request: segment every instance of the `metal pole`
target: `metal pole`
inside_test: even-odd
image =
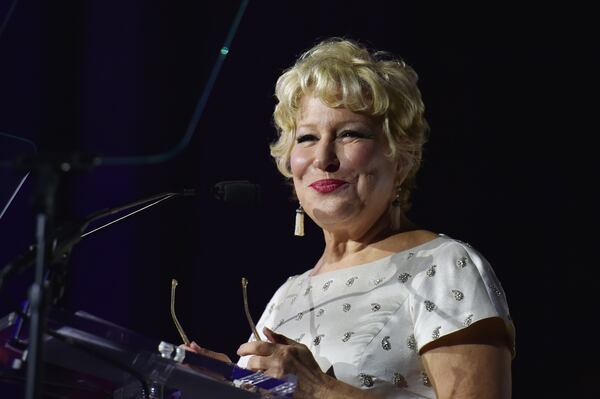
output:
[[[45,325],[45,310],[44,275],[44,267],[47,250],[46,249],[46,237],[47,215],[42,212],[37,215],[36,226],[36,234],[37,248],[35,274],[34,281],[30,288],[29,294],[30,308],[30,321],[29,340],[27,356],[26,399],[38,399],[40,396],[40,383],[42,371],[42,351],[43,336]]]

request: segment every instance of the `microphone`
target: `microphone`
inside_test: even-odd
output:
[[[241,205],[255,205],[260,203],[260,186],[245,180],[238,181],[223,181],[218,183],[213,187],[212,194],[217,199],[226,202]]]
[[[202,193],[195,189],[186,189],[176,192],[169,192],[152,195],[125,205],[109,208],[92,213],[78,223],[67,223],[58,228],[56,234],[47,241],[51,243],[53,249],[52,258],[53,263],[65,260],[74,246],[83,238],[95,232],[127,218],[135,214],[166,200],[176,197],[203,197]],[[216,183],[209,192],[211,196],[218,200],[237,205],[254,205],[260,202],[260,186],[245,180],[233,180]],[[3,268],[0,272],[0,291],[5,280],[10,276],[23,271],[35,263],[37,251],[36,245],[30,245],[25,253],[19,256]],[[142,207],[127,214],[89,231],[85,231],[91,223],[100,219],[140,206]]]

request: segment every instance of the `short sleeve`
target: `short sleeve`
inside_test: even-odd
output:
[[[510,317],[505,293],[491,266],[477,251],[457,241],[448,241],[432,259],[426,270],[416,275],[412,282],[410,301],[410,306],[414,327],[414,337],[419,350],[425,345],[443,336],[465,328],[478,321],[488,318],[498,317],[504,320],[511,343],[511,349],[514,357],[514,326]]]
[[[279,305],[283,301],[291,283],[298,277],[296,276],[292,276],[282,285],[277,290],[267,305],[260,318],[256,326],[257,331],[263,340],[267,340],[262,331],[264,326],[273,328],[274,324],[273,320]],[[237,363],[239,367],[245,368],[249,359],[249,356],[241,356]],[[254,341],[255,339],[253,334],[251,332],[248,342]]]

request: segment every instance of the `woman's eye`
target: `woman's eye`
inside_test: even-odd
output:
[[[307,134],[304,135],[298,136],[296,139],[297,143],[301,143],[306,142],[318,140],[316,139],[318,138],[315,135]]]
[[[352,130],[346,130],[342,132],[341,132],[338,137],[343,138],[370,138],[371,136],[370,134],[364,133],[358,131]]]

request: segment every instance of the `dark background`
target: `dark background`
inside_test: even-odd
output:
[[[513,363],[514,397],[598,397],[596,327],[598,306],[593,294],[599,276],[594,241],[595,223],[589,189],[595,186],[595,145],[598,92],[598,47],[589,11],[575,7],[526,9],[503,2],[473,9],[442,8],[433,4],[418,6],[408,2],[311,1],[295,2],[255,1],[249,5],[191,144],[172,161],[150,166],[101,166],[89,172],[68,174],[61,182],[57,205],[57,223],[78,219],[98,209],[124,204],[151,194],[188,187],[206,189],[221,180],[246,179],[262,185],[262,204],[243,208],[220,203],[209,198],[172,200],[86,238],[75,247],[69,266],[69,282],[64,305],[71,310],[81,309],[154,338],[179,343],[169,312],[170,279],[179,279],[177,313],[188,335],[200,344],[235,358],[235,350],[250,334],[243,312],[240,277],[247,276],[252,313],[256,320],[273,292],[288,276],[308,270],[322,251],[321,233],[309,221],[305,238],[293,238],[295,202],[268,153],[268,145],[276,137],[271,118],[275,80],[304,49],[329,36],[344,36],[399,55],[417,70],[431,131],[410,217],[422,226],[468,242],[487,256],[504,285],[517,331],[517,356]],[[134,1],[61,1],[20,0],[0,40],[0,131],[34,140],[39,150],[68,153],[76,150],[106,156],[146,155],[164,152],[181,140],[239,5],[237,1],[202,2]],[[18,255],[34,240],[34,213],[30,203],[34,179],[30,177],[0,223],[0,267]],[[9,282],[0,296],[2,316],[24,297],[32,276],[26,273]],[[0,210],[23,174],[5,168],[0,171]],[[28,144],[0,136],[0,153],[4,161],[31,150]],[[0,23],[13,2],[0,0]]]

